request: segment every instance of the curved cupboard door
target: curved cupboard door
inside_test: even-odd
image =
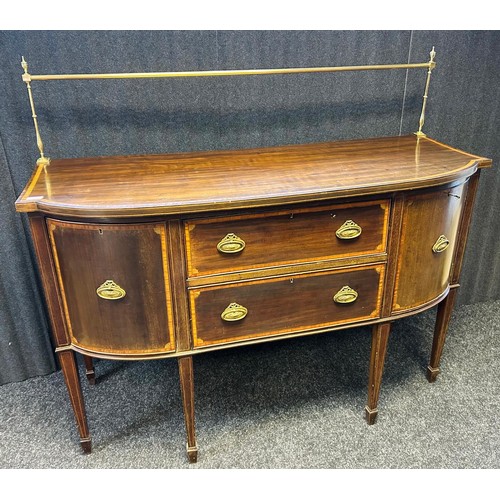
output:
[[[168,268],[165,224],[84,224],[47,219],[48,230],[58,276],[68,331],[73,345],[98,353],[125,354],[136,355],[174,351],[174,332]]]
[[[402,229],[393,306],[393,313],[403,312],[423,305],[438,297],[447,289],[463,204],[466,192],[466,183],[458,186],[438,191],[426,192],[407,196],[403,212]]]

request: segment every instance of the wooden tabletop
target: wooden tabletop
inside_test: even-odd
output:
[[[491,160],[460,151],[428,138],[405,136],[230,151],[217,151],[173,154],[121,156],[74,159],[53,159],[48,167],[39,166],[15,204],[19,212],[41,211],[49,214],[78,217],[116,217],[176,214],[274,205],[404,190],[443,184],[471,174],[478,168],[490,166]]]

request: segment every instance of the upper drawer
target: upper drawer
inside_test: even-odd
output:
[[[193,220],[185,222],[188,272],[189,276],[199,276],[298,263],[336,259],[344,257],[382,253],[386,251],[387,230],[390,200],[377,200],[368,202],[274,212],[270,213],[222,218]]]

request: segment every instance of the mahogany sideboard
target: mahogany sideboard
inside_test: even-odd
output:
[[[491,166],[489,159],[465,153],[426,137],[406,136],[230,151],[53,160],[49,165],[39,164],[16,203],[17,211],[28,213],[56,348],[72,404],[83,450],[90,452],[91,443],[74,352],[83,353],[90,384],[95,381],[92,357],[126,360],[178,358],[189,461],[198,459],[194,422],[193,355],[212,350],[373,324],[366,413],[368,423],[374,423],[391,322],[439,304],[427,376],[432,383],[436,378],[457,287],[481,167]]]

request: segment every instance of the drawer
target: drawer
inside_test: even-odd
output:
[[[68,330],[72,344],[94,352],[118,354],[139,354],[168,352],[175,349],[172,305],[168,269],[166,228],[164,224],[78,224],[46,219]]]
[[[355,322],[379,317],[384,271],[384,265],[378,265],[339,271],[332,270],[315,273],[293,275],[226,285],[193,289],[189,290],[192,324],[193,344],[195,348],[260,337],[326,328],[339,324]]]
[[[389,200],[378,201],[294,210],[285,210],[266,214],[186,221],[185,226],[188,272],[190,277],[254,269],[306,262],[311,262],[382,253],[386,250],[387,229],[389,210]]]

